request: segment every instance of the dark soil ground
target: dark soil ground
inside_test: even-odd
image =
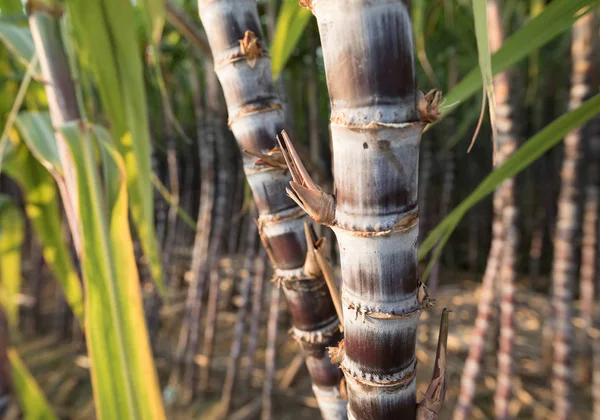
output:
[[[520,286],[517,296],[514,360],[516,373],[513,385],[513,399],[510,406],[512,416],[522,419],[551,419],[552,398],[550,382],[551,366],[549,359],[550,346],[542,331],[551,331],[551,326],[543,324],[549,313],[547,296],[529,291]],[[471,275],[447,273],[444,286],[438,292],[436,306],[422,315],[418,341],[418,398],[427,388],[432,370],[441,310],[446,307],[452,310],[448,343],[448,390],[442,418],[449,419],[457,399],[461,373],[467,355],[469,339],[473,327],[480,287]],[[72,419],[94,419],[94,410],[89,379],[88,361],[84,353],[78,350],[77,340],[57,340],[55,336],[46,335],[26,338],[18,347],[22,357],[42,387],[60,417]],[[273,399],[273,419],[317,419],[319,414],[306,369],[302,364],[289,388],[282,389],[278,385],[291,370],[290,365],[298,353],[296,344],[288,333],[290,322],[282,304],[277,349],[277,369]],[[215,419],[228,360],[236,315],[235,296],[231,305],[222,309],[219,314],[215,355],[212,361],[211,388],[187,406],[182,408],[176,403],[168,406],[169,419]],[[266,311],[263,309],[263,319],[256,362],[250,378],[239,382],[234,394],[232,419],[259,418],[261,390],[264,379],[264,344],[266,340]],[[173,365],[171,357],[176,343],[185,303],[185,293],[181,292],[163,308],[162,316],[163,324],[156,340],[156,360],[162,387],[167,384]],[[490,331],[472,419],[493,418],[493,399],[496,371],[496,332]],[[576,367],[577,376],[576,391],[573,396],[576,413],[572,419],[591,419],[591,389],[589,381],[590,366],[578,355]],[[576,352],[581,353],[583,338],[580,318],[573,320],[577,333]],[[242,357],[241,366],[247,364],[249,359]],[[202,358],[198,358],[198,363],[203,364]]]

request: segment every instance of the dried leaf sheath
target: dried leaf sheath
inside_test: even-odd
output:
[[[339,242],[343,285],[342,298],[344,305],[344,352],[337,355],[346,378],[348,394],[348,415],[350,419],[369,419],[416,418],[415,355],[416,332],[421,306],[418,296],[417,257],[418,218],[417,185],[419,142],[424,121],[435,115],[436,92],[420,98],[427,101],[422,108],[426,115],[419,115],[414,77],[412,30],[407,3],[399,0],[370,1],[366,0],[331,0],[312,3],[312,8],[319,26],[332,111],[331,123],[335,192],[335,212],[331,224]]]
[[[257,13],[255,1],[249,0],[199,0],[200,17],[207,34],[217,74],[222,85],[229,113],[229,124],[241,149],[248,151],[244,157],[244,170],[253,193],[259,214],[258,223],[260,237],[276,270],[276,275],[284,291],[292,317],[294,335],[305,353],[315,392],[325,418],[336,419],[345,417],[345,401],[340,397],[339,386],[341,371],[330,362],[325,348],[337,344],[340,338],[339,323],[325,281],[320,273],[308,273],[304,268],[307,250],[303,224],[306,216],[286,195],[285,189],[290,179],[275,141],[276,134],[283,129],[284,114],[271,79],[270,62]]]

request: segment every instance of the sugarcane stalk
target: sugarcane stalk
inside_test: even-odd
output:
[[[555,419],[569,419],[572,415],[573,348],[574,332],[572,323],[573,309],[573,296],[577,272],[577,242],[580,226],[580,188],[581,180],[580,169],[584,138],[584,128],[580,127],[568,133],[564,140],[565,147],[561,173],[561,187],[559,197],[557,219],[554,240],[554,256],[551,275],[553,284],[552,305],[554,319],[552,385]],[[590,13],[578,20],[573,26],[571,50],[572,58],[572,81],[570,94],[569,109],[575,109],[597,90],[589,85],[594,75],[593,39],[596,35],[594,14]]]
[[[266,270],[267,266],[267,258],[266,251],[262,248],[255,263],[255,274],[253,282],[252,301],[252,306],[249,331],[248,335],[247,356],[247,363],[242,374],[242,378],[250,381],[254,365],[257,346],[263,301],[263,294],[265,282],[267,274]]]
[[[280,288],[274,283],[271,288],[271,295],[269,307],[269,313],[267,327],[267,341],[265,353],[265,377],[262,392],[262,397],[261,420],[270,420],[272,415],[272,401],[273,387],[276,368],[276,352],[278,325],[279,323]]]
[[[493,216],[500,219],[503,226],[504,243],[501,257],[502,261],[498,275],[498,283],[500,291],[500,327],[498,357],[498,371],[496,388],[494,397],[495,415],[497,419],[504,419],[510,416],[508,409],[511,395],[511,385],[513,378],[512,348],[515,335],[514,320],[514,307],[516,275],[516,264],[519,236],[517,225],[518,215],[515,198],[515,178],[510,178],[501,184],[496,193],[502,197],[502,208]],[[513,108],[511,102],[511,80],[509,72],[504,72],[495,76],[493,81],[496,106],[496,140],[497,146],[496,165],[503,164],[517,148],[517,143],[513,118]],[[500,0],[487,0],[487,13],[489,44],[491,53],[498,51],[502,45],[504,36],[503,32]]]
[[[255,248],[257,240],[257,231],[254,223],[251,223],[247,233],[246,242],[246,250],[244,268],[242,272],[241,297],[241,304],[238,310],[236,323],[234,329],[234,334],[230,354],[227,365],[226,377],[221,396],[221,410],[220,414],[225,416],[229,414],[234,387],[237,380],[239,368],[239,361],[241,354],[247,315],[250,304],[250,296],[252,280],[257,275],[252,276],[252,268],[254,264],[255,256]]]
[[[51,120],[55,128],[62,126],[66,123],[73,121],[80,120],[81,116],[68,58],[60,30],[60,20],[63,14],[63,10],[57,0],[28,0],[26,5],[30,29],[42,72]],[[80,256],[81,247],[77,217],[77,194],[75,170],[66,142],[58,129],[56,135],[59,156],[64,176],[55,178],[63,203],[75,249]]]
[[[205,326],[204,331],[203,355],[206,362],[201,366],[199,387],[201,391],[207,391],[210,379],[210,370],[216,332],[217,315],[220,292],[220,275],[219,268],[221,251],[225,229],[230,189],[230,177],[235,172],[230,171],[231,153],[227,153],[230,148],[225,137],[222,132],[222,126],[215,126],[217,133],[217,156],[218,160],[217,193],[215,204],[217,211],[215,215],[215,221],[209,250],[210,272],[209,291]],[[191,382],[187,386],[193,387],[195,383]]]
[[[331,349],[332,361],[338,362],[345,376],[349,419],[416,418],[416,330],[421,309],[430,303],[426,290],[417,280],[417,248],[419,215],[417,207],[419,142],[424,125],[437,119],[441,94],[434,90],[425,95],[416,90],[414,78],[414,53],[410,15],[406,1],[331,0],[327,2],[302,2],[316,17],[319,28],[332,113],[331,120],[335,196],[324,192],[309,176],[293,147],[284,135],[285,153],[293,179],[288,192],[316,222],[330,226],[335,232],[340,250],[345,338],[336,349]]]
[[[244,170],[257,207],[259,235],[275,269],[275,276],[282,287],[292,315],[293,332],[306,356],[306,361],[323,417],[334,419],[341,418],[346,403],[338,392],[342,372],[327,359],[326,348],[334,345],[340,340],[339,322],[325,282],[320,272],[307,272],[306,262],[314,257],[306,254],[307,249],[303,226],[305,216],[284,193],[290,178],[274,138],[283,129],[284,113],[271,77],[270,62],[255,3],[251,0],[199,0],[199,13],[212,50],[215,69],[223,89],[229,113],[229,125],[241,148],[248,152],[244,158]]]
[[[204,271],[207,264],[209,241],[212,228],[212,210],[214,205],[215,181],[216,176],[215,171],[215,136],[208,126],[209,118],[205,117],[202,107],[202,99],[197,74],[192,71],[190,83],[194,104],[194,111],[197,123],[197,136],[199,140],[200,171],[201,175],[200,196],[200,203],[192,253],[190,286],[188,292],[186,303],[186,315],[181,328],[175,353],[178,366],[173,369],[169,382],[172,387],[177,387],[183,364],[193,370],[195,352],[188,351],[190,346],[197,348],[201,308],[205,282],[206,277]]]

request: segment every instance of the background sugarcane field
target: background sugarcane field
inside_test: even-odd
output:
[[[600,419],[600,126],[600,0],[0,0],[0,419],[454,419]]]

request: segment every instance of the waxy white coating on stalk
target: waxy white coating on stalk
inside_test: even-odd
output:
[[[290,178],[277,151],[275,137],[283,128],[284,114],[272,80],[271,66],[254,0],[199,0],[199,12],[213,55],[215,70],[223,87],[229,115],[229,124],[241,148],[247,151],[243,157],[244,169],[259,212],[258,225],[260,237],[276,271],[276,280],[283,289],[291,312],[295,335],[303,351],[313,384],[321,389],[329,389],[329,395],[335,397],[328,404],[320,406],[323,417],[327,419],[341,419],[345,417],[345,401],[341,399],[338,390],[342,376],[337,366],[330,363],[326,353],[326,347],[336,343],[341,338],[337,316],[326,285],[320,273],[309,275],[304,269],[308,251],[304,231],[304,216],[285,193]],[[317,395],[319,402],[325,400]]]

